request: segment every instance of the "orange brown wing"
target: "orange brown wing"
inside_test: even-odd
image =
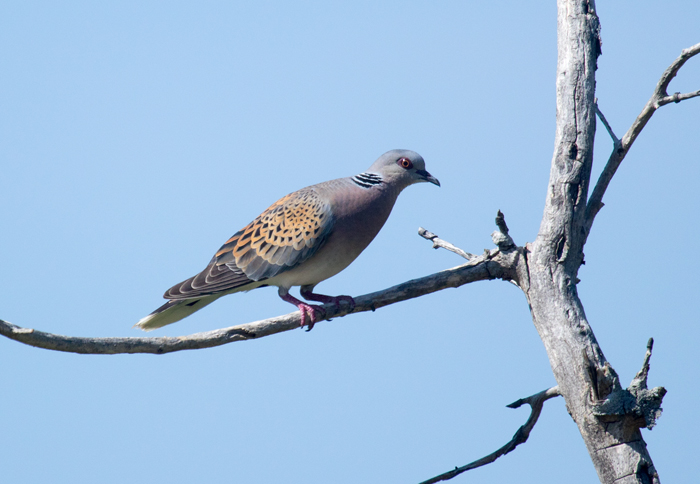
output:
[[[292,268],[310,258],[323,245],[333,229],[334,221],[328,202],[324,201],[313,188],[309,187],[293,193],[277,201],[243,229],[234,234],[217,252],[206,268],[195,276],[174,286],[165,293],[164,297],[168,299],[184,299],[223,292],[238,288],[254,282],[263,281]]]

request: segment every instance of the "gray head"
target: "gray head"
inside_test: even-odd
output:
[[[403,188],[416,183],[427,182],[440,186],[439,181],[425,170],[425,163],[421,155],[413,151],[409,150],[398,149],[389,151],[380,156],[366,172],[380,174],[385,182],[398,185]]]

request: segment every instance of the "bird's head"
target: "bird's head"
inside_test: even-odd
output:
[[[386,183],[397,185],[402,189],[413,184],[423,182],[429,182],[434,184],[440,186],[439,180],[425,170],[425,163],[421,155],[413,151],[398,149],[389,151],[380,156],[367,171],[371,173],[378,173]]]

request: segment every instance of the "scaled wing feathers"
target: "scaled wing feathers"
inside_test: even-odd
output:
[[[197,275],[170,288],[163,296],[168,299],[185,299],[233,290],[255,282],[263,281],[292,268],[310,258],[323,245],[333,229],[334,222],[329,203],[321,198],[312,186],[286,196],[275,203],[244,228],[232,236],[217,252],[206,268]]]

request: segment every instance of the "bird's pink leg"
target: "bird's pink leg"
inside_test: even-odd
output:
[[[324,303],[333,303],[336,307],[337,310],[340,310],[340,302],[344,301],[348,303],[350,307],[350,311],[354,310],[356,304],[354,300],[351,296],[343,295],[335,297],[325,295],[317,294],[312,292],[313,286],[302,286],[300,290],[301,296],[308,300],[314,301],[318,301]]]
[[[285,301],[297,306],[301,314],[301,322],[300,326],[302,327],[306,325],[306,314],[308,313],[310,321],[308,324],[307,332],[311,330],[317,321],[321,320],[325,315],[324,309],[320,306],[316,306],[307,304],[290,295],[287,290],[283,290],[280,286],[279,292],[279,296]]]

